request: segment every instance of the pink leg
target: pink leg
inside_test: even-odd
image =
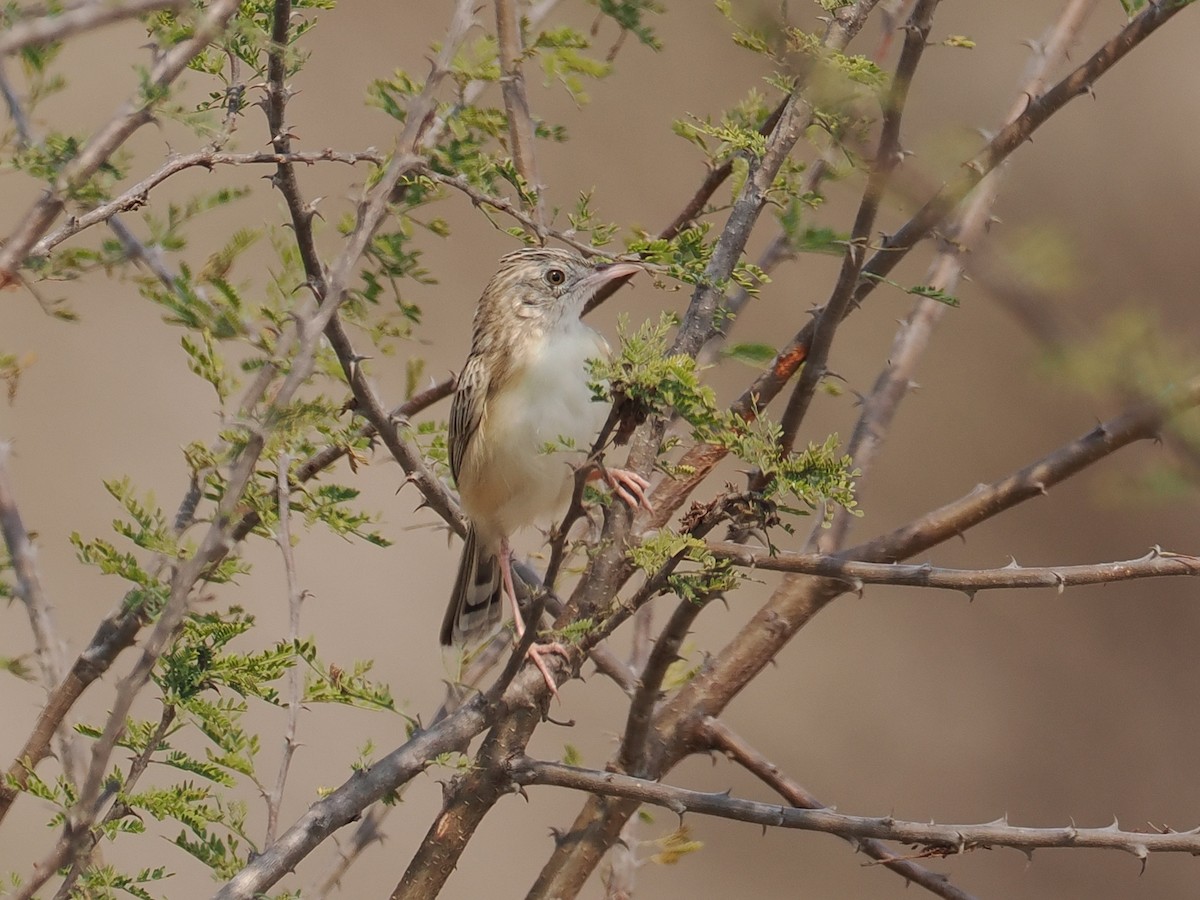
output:
[[[503,586],[510,600],[518,642],[523,638],[526,628],[519,606],[512,578],[510,557],[511,552],[507,539],[503,539],[500,548],[500,560]],[[533,643],[526,654],[539,670],[552,694],[558,698],[557,685],[542,657],[547,654],[558,654],[569,661],[567,648],[558,642],[545,644]]]

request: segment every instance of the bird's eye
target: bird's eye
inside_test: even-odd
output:
[[[558,286],[563,284],[567,278],[564,271],[557,268],[550,268],[545,274],[545,279],[547,283],[553,286]]]

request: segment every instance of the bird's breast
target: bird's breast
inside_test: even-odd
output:
[[[594,401],[588,383],[587,360],[607,356],[608,346],[600,335],[578,321],[545,334],[530,333],[515,351],[509,377],[493,391],[458,483],[466,511],[477,523],[486,523],[501,534],[508,534],[537,520],[561,513],[570,499],[574,468],[585,458],[608,413],[607,405]]]

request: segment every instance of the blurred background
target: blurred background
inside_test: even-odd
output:
[[[781,768],[841,812],[945,823],[985,822],[1007,814],[1013,824],[1191,828],[1200,823],[1200,786],[1189,775],[1200,735],[1197,585],[1178,579],[1054,591],[955,593],[876,587],[832,603],[728,710],[727,721]],[[1088,362],[1136,342],[1157,359],[1196,358],[1195,241],[1200,184],[1200,74],[1193,64],[1200,17],[1184,11],[1017,151],[1006,171],[991,237],[997,258],[1035,311],[1051,314]],[[13,403],[0,403],[0,439],[13,442],[12,475],[27,527],[36,532],[42,579],[74,654],[124,589],[77,562],[68,535],[106,536],[119,509],[100,481],[126,475],[173,511],[188,484],[181,445],[215,438],[218,422],[210,389],[189,373],[176,330],[127,283],[95,279],[41,288],[67,300],[80,322],[51,319],[26,292],[8,292],[0,306],[0,350],[34,357]],[[876,467],[862,480],[855,544],[1027,464],[1120,410],[1112,391],[1084,390],[996,297],[986,284],[964,283],[940,327]],[[671,130],[672,119],[720,114],[768,75],[763,60],[734,46],[726,20],[709,4],[674,2],[654,22],[662,52],[627,41],[585,107],[528,73],[534,115],[565,125],[571,140],[537,147],[550,204],[566,211],[588,189],[600,217],[655,232],[672,219],[704,177],[703,159]],[[451,671],[435,639],[459,551],[383,454],[364,469],[329,476],[354,485],[394,546],[387,551],[313,532],[297,547],[299,583],[311,592],[301,624],[330,662],[370,659],[406,713],[429,720]],[[971,567],[1089,563],[1142,556],[1151,546],[1197,551],[1195,489],[1155,493],[1170,452],[1149,443],[1128,448],[1067,483],[926,555],[934,564]],[[1017,0],[1002,4],[943,3],[931,39],[968,35],[975,49],[930,46],[918,71],[904,121],[905,175],[936,185],[1011,108],[1034,41],[1059,13],[1062,4]],[[422,76],[451,4],[359,1],[319,15],[288,114],[300,150],[389,148],[395,123],[362,103],[369,82],[399,67]],[[638,897],[914,897],[902,880],[831,837],[692,817],[687,822],[704,848],[670,867],[647,862],[638,873]],[[368,368],[386,402],[403,399],[406,355],[425,358],[427,379],[458,369],[467,351],[473,306],[498,257],[517,245],[457,197],[442,206],[452,238],[422,237],[425,264],[438,284],[407,289],[424,322],[398,356],[370,360]],[[991,850],[927,864],[978,897],[1195,897],[1200,861],[1155,855],[1146,866],[1117,852]],[[445,890],[445,897],[522,897],[582,798],[538,787],[503,801],[486,820]],[[38,126],[90,134],[135,87],[130,61],[145,62],[144,31],[128,25],[69,42],[60,61],[70,87],[40,110]],[[323,788],[341,784],[366,740],[382,755],[405,739],[401,716],[319,706],[302,715],[283,822],[291,822]],[[841,329],[830,363],[839,391],[819,397],[801,440],[848,437],[857,417],[856,393],[868,391],[914,298],[882,288]],[[383,825],[387,840],[368,849],[343,880],[342,897],[386,897],[434,817],[447,769],[417,777]],[[575,727],[542,726],[530,750],[557,759],[573,744],[587,765],[603,767],[624,724],[625,698],[602,676],[568,684],[552,714]],[[811,255],[780,268],[737,323],[736,339],[779,344],[831,290],[838,259]],[[152,195],[152,205],[224,185],[251,185],[254,195],[202,221],[181,261],[201,261],[239,226],[285,221],[284,206],[259,169],[189,170]],[[215,604],[240,603],[258,618],[264,645],[284,635],[287,611],[279,554],[260,542],[249,547],[253,574],[215,592]],[[216,887],[200,865],[158,837],[119,843],[104,852],[115,866],[165,864],[177,874],[162,888],[170,898],[206,897]],[[23,797],[0,845],[0,872],[24,872],[52,846],[48,807]],[[778,582],[767,572],[724,605],[714,603],[701,617],[688,652],[717,651]],[[7,676],[0,683],[0,760],[13,758],[41,705],[42,688]],[[352,207],[366,170],[328,164],[300,171],[301,185],[331,223]],[[686,307],[688,293],[658,291],[643,277],[597,312],[592,323],[612,337],[621,312],[635,320]],[[695,758],[671,773],[670,783],[773,801],[769,792],[726,761]],[[145,127],[130,143],[134,181],[197,141],[170,125]],[[848,231],[861,185],[856,177],[831,185],[816,224]],[[1105,0],[1071,55],[1079,63],[1125,22],[1120,3]],[[37,194],[25,176],[0,177],[0,224],[6,234]],[[257,708],[250,722],[262,733],[261,772],[273,781],[284,712]],[[32,645],[22,607],[0,609],[0,657],[27,653]],[[101,722],[130,653],[79,704],[79,719]],[[755,372],[729,361],[710,373],[722,399],[735,396]],[[241,151],[267,146],[265,118],[250,108],[232,142]],[[300,866],[291,887],[319,883],[336,856],[329,846]],[[761,25],[779,13],[776,3],[734,2],[737,17]],[[878,227],[895,227],[925,197],[891,199]],[[549,19],[587,27],[595,8],[567,1]],[[674,816],[658,810],[637,834],[650,842],[675,829]],[[919,283],[930,257],[926,246],[894,277],[903,284]],[[883,35],[874,20],[850,49],[871,54]],[[247,788],[252,833],[262,835],[263,801]],[[263,274],[242,262],[232,280],[262,289]],[[608,21],[594,40],[601,55],[618,37]],[[802,24],[817,6],[791,3],[792,20]],[[517,541],[525,553],[539,545],[532,529]],[[199,97],[208,86],[194,75],[184,81]],[[327,226],[322,245],[331,254],[338,236]],[[750,256],[773,234],[761,226]],[[584,896],[603,896],[596,876]]]

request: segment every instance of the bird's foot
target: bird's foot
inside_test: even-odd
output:
[[[570,658],[567,649],[563,644],[555,642],[541,644],[535,643],[530,646],[526,655],[538,668],[553,696],[561,701],[559,697],[557,684],[549,670],[543,657],[547,655],[558,655],[569,662]]]
[[[605,467],[601,469],[602,476],[614,494],[626,503],[631,509],[643,508],[648,511],[654,511],[645,494],[646,490],[650,487],[650,482],[639,474],[630,470]]]

